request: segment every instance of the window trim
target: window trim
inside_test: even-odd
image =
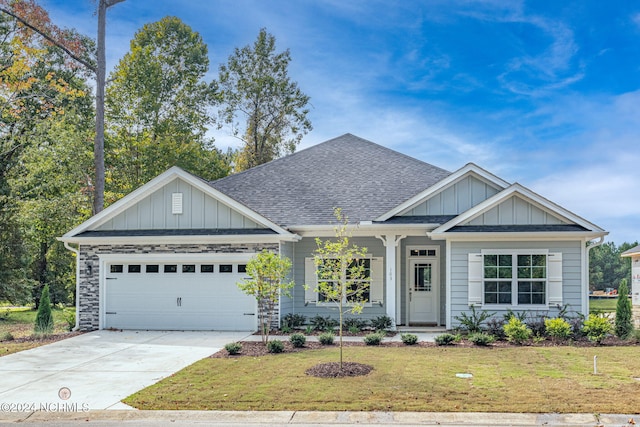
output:
[[[529,310],[546,309],[549,307],[550,293],[550,251],[547,249],[482,249],[480,253],[482,257],[481,264],[482,268],[481,279],[481,287],[482,305],[490,308],[507,309],[525,309]],[[520,255],[545,255],[545,276],[544,280],[545,286],[545,302],[541,304],[518,304],[518,284],[519,280],[517,272],[518,266],[518,262],[517,257]],[[500,282],[500,280],[487,279],[484,275],[484,258],[489,255],[510,255],[512,258],[512,277],[510,278],[511,284],[511,303],[487,303],[485,300],[485,281],[496,281]],[[530,283],[533,279],[524,280]],[[542,281],[541,278],[535,281]]]
[[[369,275],[368,279],[359,280],[360,282],[369,281],[369,290],[368,288],[369,296],[368,301],[364,303],[364,307],[371,307],[373,304],[371,300],[372,285],[373,281],[372,279],[373,269],[373,258],[374,258],[371,254],[367,254],[367,256],[360,258],[364,260],[366,259],[369,260]],[[315,292],[316,296],[316,306],[323,307],[327,307],[336,306],[340,303],[337,301],[321,301],[320,298],[321,292]],[[344,306],[352,306],[356,304],[356,303],[348,301],[346,295],[343,295],[342,302]],[[316,288],[321,280],[318,273],[319,266],[314,264],[315,268]],[[337,258],[324,258],[327,260]]]

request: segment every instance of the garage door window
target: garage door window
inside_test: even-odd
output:
[[[220,273],[232,273],[233,271],[232,264],[221,264],[219,268],[220,268]]]
[[[110,268],[110,272],[113,273],[122,273],[123,271],[123,265],[111,265]]]
[[[204,264],[202,265],[201,266],[201,270],[200,268],[201,273],[213,273],[214,271],[214,265],[210,264]]]
[[[141,271],[141,265],[128,265],[128,273],[140,273]]]
[[[159,265],[146,265],[146,273],[159,273]]]
[[[173,264],[169,265],[164,265],[164,272],[167,273],[177,273],[177,265]]]
[[[182,272],[185,273],[195,273],[196,269],[194,264],[185,264],[183,265],[182,266]]]

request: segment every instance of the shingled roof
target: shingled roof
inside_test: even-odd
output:
[[[350,134],[346,134],[290,155],[210,183],[213,187],[281,226],[310,225],[321,225],[330,223],[333,219],[333,207],[341,207],[352,223],[373,220],[415,195],[448,176],[450,172]]]

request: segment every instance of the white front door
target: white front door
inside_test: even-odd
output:
[[[438,325],[438,306],[439,302],[438,293],[440,285],[439,281],[438,262],[437,258],[409,259],[409,323],[412,324]]]

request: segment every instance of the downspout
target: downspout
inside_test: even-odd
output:
[[[589,288],[590,284],[589,267],[589,254],[591,249],[601,245],[604,241],[604,236],[600,236],[599,240],[595,242],[591,241],[587,241],[586,245],[585,268],[584,277],[586,281],[586,285],[585,293],[582,297],[585,298],[583,312],[586,318],[589,314]]]
[[[64,247],[69,250],[76,254],[76,291],[75,298],[76,310],[76,314],[75,319],[76,317],[75,325],[72,331],[77,331],[79,328],[79,298],[80,268],[80,257],[79,244],[77,249],[71,247],[66,241],[62,243],[64,243]]]

